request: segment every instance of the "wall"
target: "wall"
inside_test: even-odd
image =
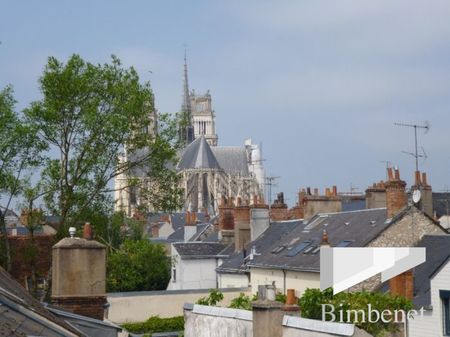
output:
[[[253,337],[253,329],[251,317],[251,312],[243,310],[233,309],[226,309],[221,312],[220,308],[211,307],[203,308],[206,312],[210,310],[208,314],[197,313],[192,311],[185,311],[185,326],[184,337]],[[235,318],[241,314],[245,319]]]
[[[248,274],[240,274],[222,273],[218,273],[218,277],[219,287],[222,288],[228,288],[245,287],[249,287],[249,279]]]
[[[419,316],[409,321],[409,336],[412,337],[435,336],[443,336],[443,321],[442,317],[443,309],[439,293],[439,290],[450,290],[450,262],[448,261],[435,276],[431,280],[431,305],[433,309],[425,311],[424,317]]]
[[[439,234],[446,235],[445,231],[414,207],[409,212],[383,232],[380,235],[367,245],[367,247],[411,247],[416,245],[425,234]],[[350,288],[350,291],[360,291],[363,289],[370,291],[375,290],[381,283],[380,273]],[[414,218],[414,238],[412,234],[412,221]]]
[[[320,288],[320,273],[293,271],[285,271],[286,277],[285,276],[283,270],[259,268],[251,267],[251,281],[252,293],[256,293],[259,285],[265,285],[274,282],[278,291],[285,293],[285,289],[295,289],[297,297],[301,296],[306,289],[307,288]]]
[[[195,289],[217,288],[218,284],[217,274],[215,270],[220,262],[216,258],[202,259],[182,259],[173,246],[172,248],[172,258],[173,264],[171,272],[171,279],[168,285],[167,289],[170,290]],[[176,271],[176,279],[174,279],[174,268]]]
[[[185,303],[195,303],[198,299],[209,295],[209,289],[195,290],[182,290],[160,291],[138,292],[116,293],[111,293],[107,294],[107,299],[110,306],[108,312],[108,319],[119,324],[127,322],[140,322],[145,320],[152,316],[159,316],[163,318],[183,315],[183,307]],[[230,289],[220,289],[224,296],[223,301],[219,304],[225,307],[229,305],[232,299],[238,297],[240,293],[250,294],[250,288],[234,288]]]
[[[25,286],[26,278],[31,276],[31,260],[27,252],[30,246],[30,238],[27,236],[8,236],[11,249],[12,265],[11,276],[23,286]],[[52,260],[51,262],[52,247],[55,242],[54,236],[44,235],[35,236],[35,241],[37,249],[35,260],[36,272],[38,277],[40,276],[47,278],[51,266]]]

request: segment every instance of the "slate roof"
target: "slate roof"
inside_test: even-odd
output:
[[[211,149],[215,156],[221,168],[228,174],[234,175],[249,176],[247,153],[244,147],[218,147],[212,147]]]
[[[387,213],[385,208],[356,211],[318,214],[307,221],[298,220],[294,221],[273,222],[265,232],[254,241],[247,245],[245,255],[249,255],[252,246],[256,246],[256,254],[252,261],[247,257],[245,262],[243,252],[235,253],[218,268],[217,272],[234,272],[241,273],[246,271],[248,267],[252,267],[319,272],[320,264],[319,255],[319,249],[322,237],[323,229],[326,229],[331,246],[336,246],[345,240],[350,241],[349,246],[356,247],[364,247],[375,238],[393,222],[387,222]],[[295,254],[296,249],[300,249],[300,245],[305,242],[305,250]]]
[[[248,271],[247,263],[249,254],[252,247],[255,246],[258,253],[262,251],[266,247],[271,245],[275,242],[280,239],[281,236],[285,235],[298,226],[302,226],[304,221],[296,221],[274,222],[255,240],[246,246],[245,250],[236,252],[230,255],[216,270],[220,273],[244,273]]]
[[[46,309],[40,302],[35,299],[0,266],[0,304],[0,335],[22,336],[33,335],[58,336],[87,336],[69,324],[64,320],[56,316]],[[7,330],[11,334],[6,333]]]
[[[225,250],[229,246],[221,243],[203,242],[188,242],[186,243],[174,243],[173,246],[181,257],[183,259],[207,258],[211,258],[222,257],[221,252]]]
[[[431,305],[430,286],[430,282],[433,275],[439,270],[441,266],[447,262],[450,257],[450,235],[425,235],[419,243],[418,247],[426,247],[426,262],[416,267],[414,273],[414,295],[413,302],[416,307],[426,307]],[[450,290],[450,284],[448,289],[445,290]]]
[[[450,209],[450,193],[438,192],[434,192],[432,193],[433,205],[433,209],[436,213],[437,217],[439,218],[443,215],[450,215],[449,213]]]
[[[177,170],[202,169],[207,169],[222,170],[218,162],[204,136],[201,136],[188,145],[185,149],[177,166]]]

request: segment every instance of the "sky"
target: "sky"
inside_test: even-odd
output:
[[[395,122],[418,124],[429,123],[431,129],[426,133],[419,130],[419,145],[428,156],[419,160],[420,169],[427,172],[434,191],[442,191],[450,186],[449,172],[450,162],[450,2],[446,0],[314,1],[125,1],[0,0],[0,89],[9,84],[14,87],[19,110],[41,97],[37,81],[49,56],[54,56],[63,61],[74,53],[93,63],[109,63],[111,54],[117,55],[125,66],[134,66],[143,81],[150,81],[155,95],[156,108],[161,112],[175,112],[180,109],[182,94],[183,48],[187,48],[190,88],[200,93],[210,89],[216,114],[216,126],[220,145],[241,145],[247,137],[262,145],[267,175],[278,177],[272,193],[283,191],[289,205],[295,204],[297,189],[309,186],[322,189],[336,184],[340,192],[350,191],[363,192],[370,184],[385,178],[386,161],[398,166],[403,179],[411,183],[415,166],[413,157],[401,151],[414,152],[414,136],[412,128],[394,126]]]

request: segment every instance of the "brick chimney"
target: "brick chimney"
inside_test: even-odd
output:
[[[238,198],[238,204],[234,211],[234,227],[235,251],[239,251],[243,249],[246,245],[246,244],[250,242],[251,235],[250,234],[250,207],[248,204],[248,202],[243,204],[241,198]]]
[[[86,236],[85,238],[65,238],[61,240],[53,246],[52,257],[52,290],[51,301],[54,305],[77,314],[103,320],[104,312],[104,307],[107,302],[106,297],[105,285],[106,275],[106,247],[98,242],[92,239],[92,231],[90,224],[86,224],[83,231]]]
[[[302,202],[304,209],[304,218],[308,219],[312,218],[315,214],[321,213],[340,212],[342,209],[342,202],[341,198],[337,193],[337,187],[333,186],[330,190],[330,188],[325,188],[325,195],[320,195],[317,188],[314,189],[314,195],[311,195],[308,193],[304,196]],[[310,191],[309,186],[306,190]]]
[[[411,300],[413,299],[414,295],[414,281],[413,270],[411,269],[390,279],[389,282],[390,293],[393,295],[399,295]]]
[[[420,190],[421,194],[421,199],[417,207],[432,218],[434,215],[433,206],[432,191],[432,187],[428,183],[427,179],[427,175],[425,172],[415,171],[415,182],[411,189],[416,189]]]
[[[407,206],[407,195],[405,190],[406,182],[400,179],[400,173],[398,168],[393,169],[391,168],[387,168],[388,176],[388,180],[385,184],[386,192],[386,197],[387,217],[391,218],[401,210]]]
[[[289,218],[288,206],[284,203],[284,194],[285,193],[281,192],[277,194],[277,198],[275,199],[273,204],[271,206],[270,213],[270,217],[272,221],[279,221],[288,220]]]
[[[219,207],[219,224],[218,222],[219,238],[220,242],[228,244],[234,242],[235,226],[235,208],[233,204],[233,198],[229,198],[221,197],[221,204]]]
[[[306,191],[307,190],[303,189],[298,193],[298,200],[296,206],[290,209],[289,219],[303,219],[304,217],[304,206],[303,201],[306,195]]]
[[[380,181],[367,188],[365,192],[366,206],[367,209],[382,208],[386,207],[386,190],[384,181]]]
[[[186,242],[194,236],[197,231],[196,220],[195,222],[196,216],[197,215],[193,212],[186,211],[186,217],[184,229],[184,242]]]

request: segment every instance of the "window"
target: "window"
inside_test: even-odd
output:
[[[443,311],[442,309],[443,321],[444,335],[446,336],[450,336],[450,309],[449,305],[450,295],[450,291],[442,290],[440,290],[440,298],[441,296]]]
[[[307,248],[311,243],[311,241],[305,241],[295,246],[291,249],[289,251],[286,255],[286,256],[291,257],[295,256]]]
[[[349,246],[352,242],[351,240],[344,240],[340,242],[335,246],[338,247],[345,247]]]
[[[281,252],[281,251],[285,249],[285,246],[279,246],[275,248],[272,250],[273,255],[274,254],[277,254]]]
[[[176,270],[174,267],[172,270],[172,282],[175,283],[176,283]]]

